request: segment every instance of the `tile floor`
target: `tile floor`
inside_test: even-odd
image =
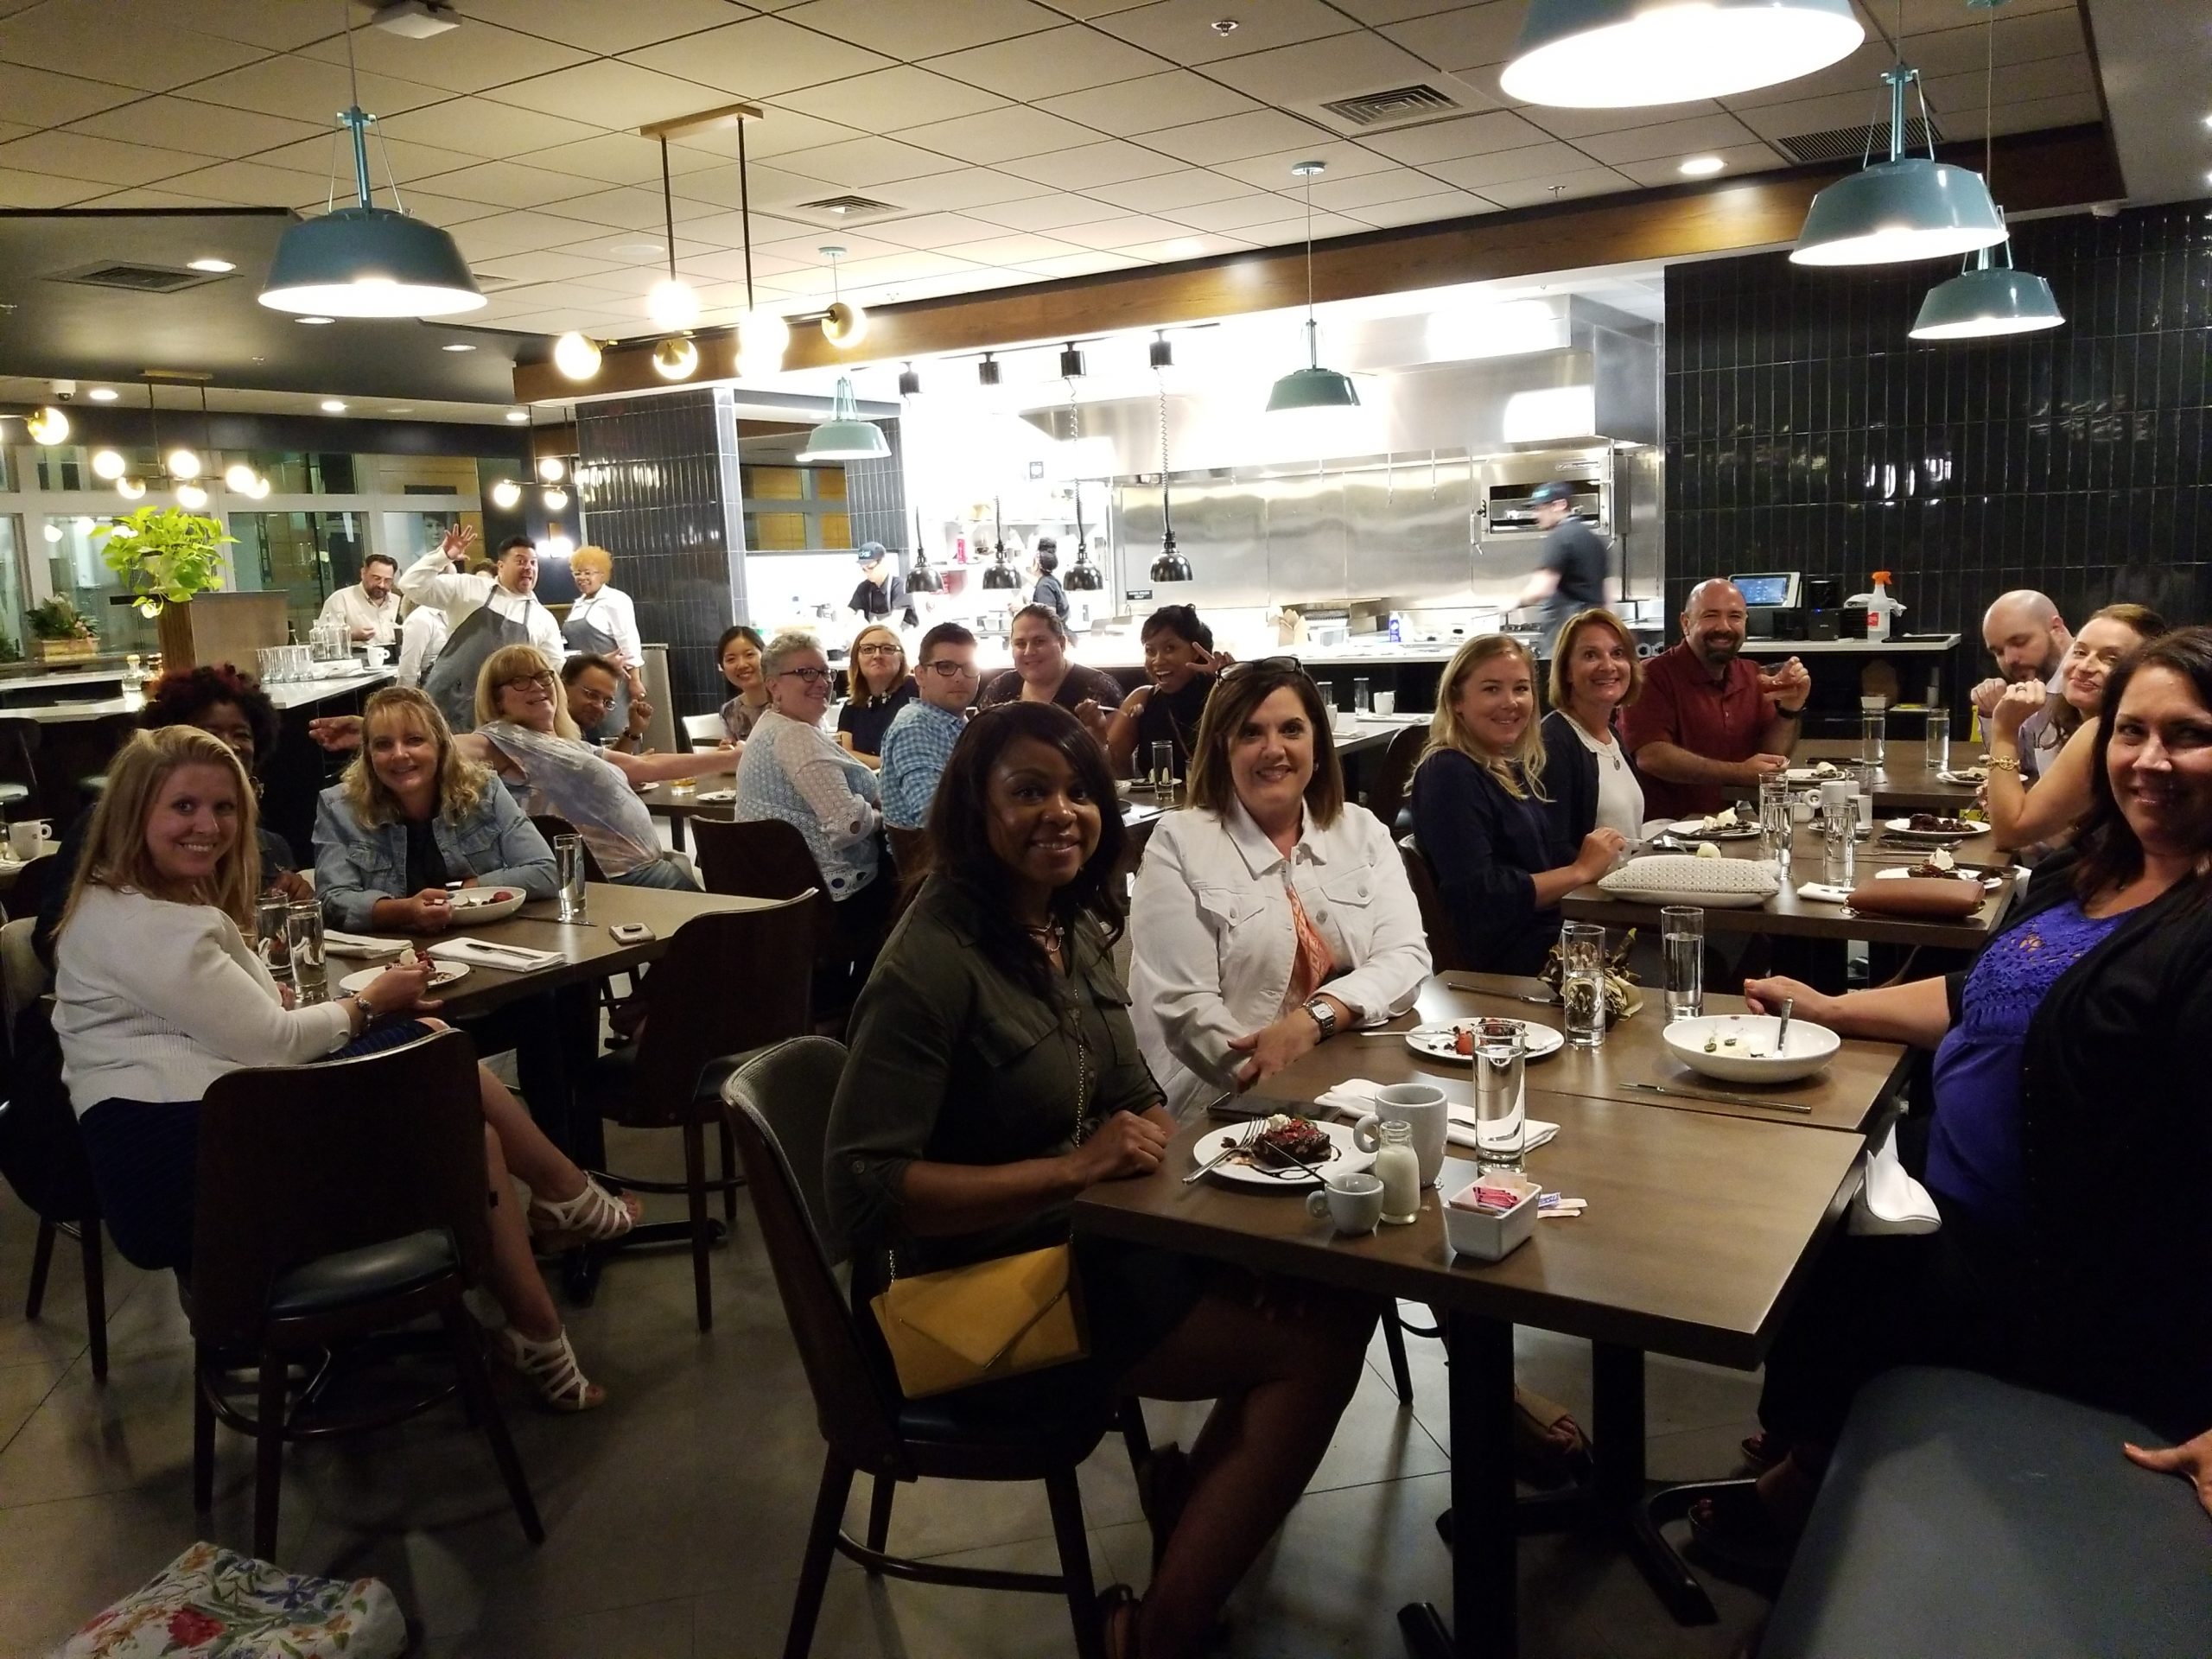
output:
[[[449,1408],[381,1434],[291,1452],[286,1467],[279,1560],[305,1573],[380,1575],[422,1628],[418,1653],[559,1659],[752,1659],[779,1653],[821,1456],[810,1401],[757,1239],[743,1207],[734,1243],[715,1257],[716,1325],[705,1337],[694,1330],[688,1260],[666,1253],[619,1262],[573,1329],[587,1367],[613,1398],[585,1418],[550,1418],[515,1403],[509,1417],[550,1535],[538,1549],[523,1540],[481,1442]],[[33,1659],[201,1535],[241,1548],[251,1540],[251,1449],[240,1437],[221,1434],[216,1514],[203,1526],[190,1509],[188,1338],[168,1276],[143,1274],[109,1253],[111,1376],[103,1389],[90,1382],[79,1266],[66,1240],[37,1325],[21,1318],[34,1229],[21,1205],[0,1192],[0,1656]],[[1448,1433],[1439,1345],[1414,1338],[1415,1402],[1400,1409],[1380,1346],[1311,1491],[1234,1603],[1230,1654],[1388,1656],[1402,1652],[1394,1614],[1409,1599],[1448,1599],[1448,1560],[1432,1524],[1446,1499]],[[1631,1565],[1600,1543],[1563,1537],[1526,1541],[1520,1554],[1524,1654],[1592,1659],[1733,1655],[1765,1609],[1751,1592],[1715,1581],[1719,1624],[1688,1630],[1670,1622]],[[983,1659],[1071,1653],[1063,1604],[1052,1599],[873,1582],[840,1560],[813,1650],[823,1659]],[[891,1543],[907,1553],[1049,1571],[1055,1558],[1041,1490],[921,1485],[900,1491]],[[1754,1378],[1660,1359],[1648,1370],[1653,1476],[1682,1479],[1727,1472],[1752,1415]],[[1141,1581],[1149,1548],[1125,1461],[1111,1437],[1082,1474],[1098,1580]],[[1586,1351],[1579,1342],[1522,1332],[1523,1379],[1587,1414]],[[1189,1439],[1198,1409],[1154,1407],[1154,1440]],[[618,1164],[664,1162],[668,1147],[618,1148]]]

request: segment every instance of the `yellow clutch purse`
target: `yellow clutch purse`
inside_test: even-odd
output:
[[[919,1398],[1072,1362],[1086,1355],[1071,1249],[1063,1244],[894,1281],[870,1303],[892,1357],[902,1392],[909,1398]]]

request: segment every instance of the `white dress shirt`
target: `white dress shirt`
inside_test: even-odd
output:
[[[340,622],[350,631],[369,629],[374,643],[390,645],[399,624],[400,599],[396,591],[388,590],[382,602],[373,601],[359,583],[334,590],[325,601],[318,617],[319,623]]]
[[[1319,987],[1348,1006],[1357,1024],[1380,1023],[1410,1007],[1432,965],[1424,931],[1398,849],[1383,826],[1365,808],[1347,804],[1335,823],[1323,830],[1307,817],[1290,855],[1286,857],[1236,803],[1224,816],[1193,808],[1160,818],[1138,873],[1130,925],[1132,1015],[1142,1052],[1173,1111],[1230,1086],[1246,1056],[1230,1051],[1230,1040],[1258,1031],[1282,1015],[1298,950],[1290,890],[1344,972]]]
[[[451,630],[443,612],[432,607],[418,604],[409,614],[400,632],[401,646],[396,672],[398,685],[419,688],[435,661]]]
[[[570,621],[583,618],[598,632],[612,639],[626,671],[641,670],[643,657],[633,601],[626,593],[604,586],[594,594],[580,597],[570,605],[568,615]]]
[[[400,574],[394,583],[398,592],[415,604],[434,607],[444,613],[449,629],[457,628],[467,617],[487,605],[496,614],[526,626],[531,642],[557,664],[568,653],[559,624],[534,594],[515,594],[501,588],[493,575],[457,573],[443,552],[434,550]]]

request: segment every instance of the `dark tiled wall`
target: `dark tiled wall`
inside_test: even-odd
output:
[[[848,507],[854,544],[876,541],[895,554],[912,546],[913,531],[906,514],[899,423],[896,418],[880,418],[874,423],[885,432],[891,451],[886,458],[844,462]]]
[[[726,395],[703,390],[648,397],[582,404],[577,412],[580,461],[593,474],[580,489],[588,537],[614,557],[613,583],[634,600],[642,640],[668,645],[671,686],[680,714],[717,707],[726,694],[714,659],[714,645],[742,604],[741,518],[735,512],[734,426]]]
[[[2151,603],[2174,621],[2212,620],[2212,476],[2207,464],[2208,346],[2212,321],[2212,202],[2024,223],[2013,234],[2017,264],[2050,280],[2068,322],[2057,330],[1988,345],[1914,343],[1907,334],[1923,293],[1955,268],[1947,262],[1860,273],[1795,267],[1783,253],[1669,267],[1666,280],[1667,586],[1670,623],[1692,582],[1726,570],[1793,569],[1840,579],[1840,597],[1863,590],[1872,569],[1890,569],[1911,632],[1959,631],[1968,637],[1952,677],[1980,671],[1979,619],[1990,597],[2013,587],[2043,588],[2072,620],[2117,599]]]

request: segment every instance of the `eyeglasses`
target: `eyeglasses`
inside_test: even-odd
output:
[[[809,685],[830,683],[834,678],[834,671],[827,667],[804,667],[783,671],[777,677],[798,677]]]
[[[534,687],[543,689],[550,693],[556,681],[556,676],[551,671],[542,671],[538,673],[518,677],[501,683],[503,689],[520,694],[525,693]]]
[[[1273,674],[1303,675],[1305,671],[1300,660],[1294,655],[1279,655],[1235,663],[1220,671],[1219,677],[1224,681],[1249,672],[1262,671]]]
[[[946,679],[951,679],[974,677],[979,672],[975,664],[950,659],[937,659],[919,665],[924,671],[932,672]]]
[[[897,644],[879,642],[861,646],[856,654],[865,657],[885,656],[896,656],[902,653],[903,647]]]
[[[576,685],[569,688],[569,694],[573,698],[602,707],[611,705],[614,700],[614,694],[586,685]]]

